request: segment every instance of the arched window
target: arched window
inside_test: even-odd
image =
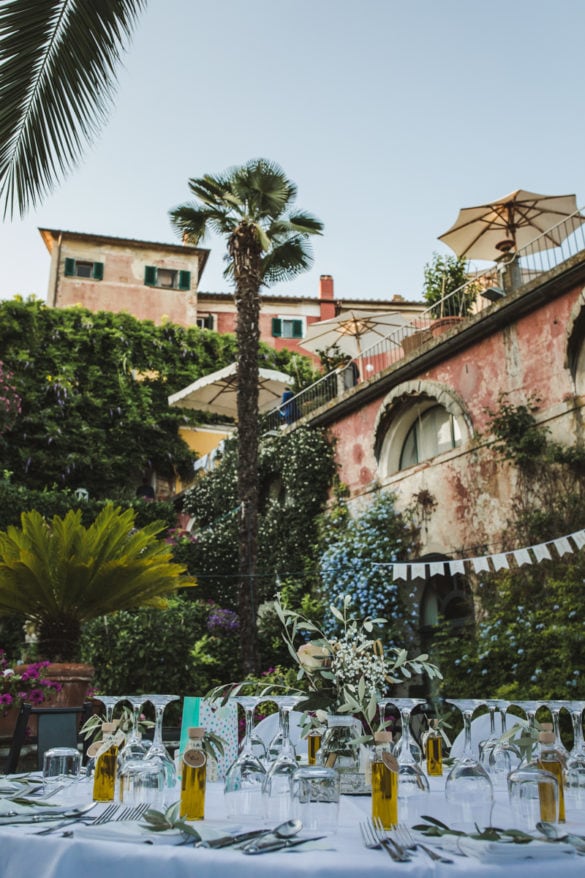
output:
[[[409,430],[402,446],[399,463],[399,469],[404,469],[452,449],[461,445],[461,431],[456,419],[440,405],[435,405],[419,413]]]
[[[384,400],[377,417],[375,446],[379,472],[382,478],[388,477],[400,471],[465,445],[473,434],[472,425],[462,402],[454,391],[439,382],[428,381],[406,382],[393,389]]]

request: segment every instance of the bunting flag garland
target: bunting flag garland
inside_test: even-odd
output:
[[[391,568],[393,581],[432,577],[438,575],[492,572],[538,563],[578,551],[585,547],[585,529],[542,543],[506,552],[468,558],[442,561],[386,563],[378,562],[376,566]]]

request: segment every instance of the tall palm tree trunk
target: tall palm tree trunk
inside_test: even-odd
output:
[[[237,404],[238,426],[238,498],[240,506],[239,529],[239,604],[242,663],[244,674],[258,673],[256,618],[256,581],[258,502],[258,362],[261,271],[261,248],[254,226],[243,221],[237,227],[229,240],[229,252],[233,259],[236,284],[235,296],[237,312],[238,382]]]

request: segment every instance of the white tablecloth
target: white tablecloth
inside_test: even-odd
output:
[[[0,878],[140,878],[223,878],[231,873],[241,878],[299,878],[304,875],[313,878],[386,878],[389,873],[400,873],[411,878],[446,878],[457,875],[475,878],[549,878],[561,869],[563,878],[582,878],[585,874],[585,858],[571,855],[540,861],[532,859],[502,864],[483,863],[471,857],[453,856],[454,864],[434,864],[422,851],[416,853],[410,863],[393,863],[385,851],[364,849],[359,831],[358,822],[370,813],[370,797],[342,797],[338,832],[310,849],[299,848],[249,857],[236,850],[215,850],[200,848],[101,841],[84,838],[65,838],[58,834],[42,836],[33,834],[38,826],[0,827]],[[211,829],[222,831],[235,825],[223,819],[223,796],[221,785],[209,784],[207,792],[205,824]],[[449,822],[441,782],[435,781],[423,807],[425,812]],[[494,825],[504,816],[502,801],[494,808]],[[83,797],[77,788],[76,801]]]

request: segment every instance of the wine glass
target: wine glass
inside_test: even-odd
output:
[[[394,747],[394,754],[400,764],[402,762],[410,764],[413,762],[419,765],[422,764],[422,750],[411,734],[410,727],[410,717],[412,712],[416,706],[426,703],[426,699],[406,698],[395,698],[389,700],[385,699],[388,703],[392,703],[400,711],[402,723],[402,732],[400,737]],[[411,753],[412,759],[406,759],[405,757],[406,753]]]
[[[489,772],[489,762],[490,754],[498,742],[498,737],[495,726],[495,715],[501,704],[498,700],[490,699],[483,702],[488,709],[490,726],[488,738],[479,742],[479,761]]]
[[[269,695],[266,700],[271,700],[277,705],[279,717],[279,727],[269,744],[267,750],[267,757],[270,763],[277,759],[282,751],[284,732],[285,713],[287,716],[287,746],[291,747],[296,759],[296,750],[289,736],[290,722],[290,713],[298,703],[306,699],[306,695]]]
[[[457,813],[459,821],[465,826],[483,825],[488,826],[491,821],[491,811],[493,803],[493,785],[488,773],[475,756],[472,748],[471,727],[471,719],[476,708],[484,704],[482,700],[470,699],[450,699],[448,703],[452,704],[462,713],[464,724],[464,744],[463,753],[456,760],[447,777],[445,785],[445,795],[447,800]]]
[[[105,710],[106,722],[112,723],[114,709],[117,703],[122,700],[126,700],[121,696],[111,696],[99,694],[92,695],[93,700],[99,702],[104,706]]]
[[[522,764],[526,764],[530,762],[532,758],[532,754],[536,743],[536,737],[534,731],[536,727],[536,713],[544,705],[544,701],[531,700],[526,701],[516,701],[513,703],[525,713],[529,728],[529,732],[531,733],[533,738],[532,745],[528,751],[522,756]]]
[[[261,701],[266,700],[264,696],[236,695],[230,697],[244,709],[246,721],[245,734],[238,756],[226,772],[224,788],[224,799],[228,817],[237,817],[242,820],[257,819],[262,813],[262,786],[266,773],[264,766],[258,757],[254,754],[252,735],[254,710]]]
[[[121,697],[121,700],[129,702],[133,710],[133,720],[132,727],[120,752],[118,758],[119,767],[121,768],[127,759],[141,759],[145,757],[148,748],[142,740],[139,730],[139,724],[142,707],[146,699],[144,695],[127,695]]]
[[[585,701],[576,701],[571,703],[570,711],[572,720],[574,735],[574,744],[567,760],[565,774],[565,798],[568,807],[578,808],[581,813],[585,807],[585,744],[583,733],[582,715],[585,708]]]
[[[569,754],[562,741],[560,734],[560,728],[559,723],[560,711],[564,708],[570,712],[571,704],[572,702],[564,700],[556,700],[552,701],[547,701],[546,704],[551,714],[553,722],[553,729],[555,736],[555,747],[563,758],[565,762]]]
[[[507,719],[506,719],[508,703],[504,701],[501,701],[498,708],[500,716],[500,737],[490,749],[488,755],[488,770],[490,774],[496,781],[500,779],[506,780],[510,772],[519,766],[522,759],[521,752],[515,744],[508,740],[503,740],[507,730]]]
[[[281,736],[280,750],[277,757],[270,766],[263,781],[262,793],[264,816],[268,821],[278,823],[291,818],[292,802],[292,776],[298,768],[295,749],[289,737],[289,728],[290,712],[303,696],[279,696],[279,714],[281,726],[280,732]]]
[[[155,710],[155,725],[152,744],[148,749],[144,758],[147,760],[159,759],[164,768],[167,788],[174,787],[176,780],[176,767],[174,762],[163,742],[163,717],[165,709],[170,703],[180,700],[180,696],[166,694],[150,694],[142,696],[144,700],[150,702],[153,706]]]

